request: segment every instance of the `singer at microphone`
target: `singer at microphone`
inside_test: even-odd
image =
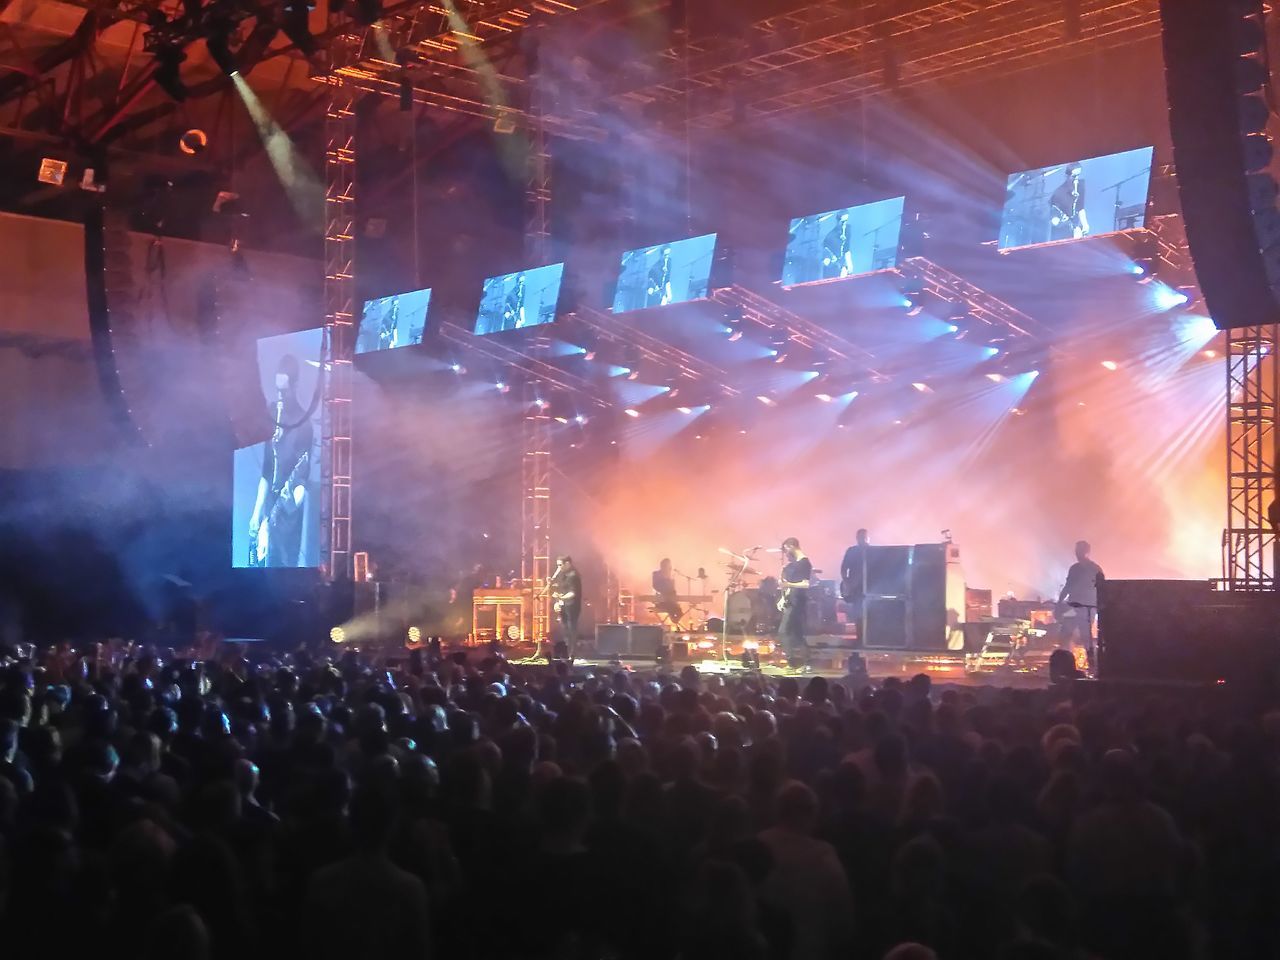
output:
[[[263,467],[249,524],[251,565],[273,567],[299,567],[305,565],[301,552],[303,516],[305,512],[314,429],[310,418],[297,397],[300,362],[291,354],[285,354],[279,360],[275,375],[276,400],[272,405],[273,430],[271,440],[264,446]]]

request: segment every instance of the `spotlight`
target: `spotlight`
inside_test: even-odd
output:
[[[510,389],[509,385],[502,381],[495,382],[495,388],[498,392],[506,394]]]
[[[194,156],[202,152],[208,146],[208,136],[204,131],[198,128],[192,128],[183,133],[179,139],[178,146],[180,151],[187,155]]]
[[[464,369],[460,363],[455,362],[450,365],[450,369],[455,373],[460,374],[464,372]]]
[[[633,408],[626,408],[624,411],[625,415],[632,418],[638,418],[641,414],[637,409]]]
[[[575,422],[580,425],[584,425],[587,423],[587,419],[583,414],[578,414],[574,419]]]
[[[919,392],[924,393],[932,392],[930,387],[926,383],[920,382],[913,382],[911,386]]]
[[[57,186],[62,186],[68,167],[68,162],[45,156],[41,162],[37,177],[39,182]]]
[[[1129,272],[1138,279],[1138,283],[1147,284],[1154,280],[1159,269],[1160,247],[1157,238],[1150,234],[1140,234],[1136,241],[1133,251],[1133,259],[1129,267]]]
[[[825,403],[829,403],[833,402],[834,398],[830,394],[824,393],[816,394],[816,399],[820,401]]]
[[[1189,295],[1160,282],[1154,286],[1152,297],[1153,304],[1157,310],[1164,311],[1170,310],[1188,303],[1190,299]]]
[[[1114,371],[1118,369],[1118,365],[1117,362],[1110,360],[1105,360],[1100,363],[1104,368],[1110,371]]]
[[[924,305],[925,293],[920,283],[912,282],[903,288],[901,305],[907,312],[907,316],[917,316],[922,312]]]
[[[761,394],[763,395],[757,395],[756,399],[764,405],[772,407],[777,405],[777,402],[771,397]]]
[[[345,632],[343,628],[339,626],[331,628],[329,635],[331,642],[338,644],[345,642],[346,638]]]

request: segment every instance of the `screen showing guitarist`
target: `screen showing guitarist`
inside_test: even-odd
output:
[[[1075,163],[1068,167],[1064,181],[1053,192],[1050,202],[1050,240],[1077,239],[1088,235],[1090,231],[1085,206],[1086,193],[1081,164]]]
[[[578,633],[578,625],[582,609],[582,584],[580,575],[569,555],[562,555],[557,558],[557,566],[550,580],[550,591],[553,602],[553,609],[558,618],[561,627],[562,639],[566,645],[568,660],[573,661]]]
[[[797,668],[809,667],[809,650],[805,634],[805,617],[813,571],[811,560],[801,551],[798,539],[791,537],[781,543],[784,563],[779,580],[781,596],[777,604],[782,615],[779,630],[779,639],[785,650],[789,666]]]
[[[271,567],[299,567],[305,565],[301,550],[303,520],[306,507],[309,460],[314,439],[314,429],[308,413],[297,400],[297,389],[300,367],[297,357],[286,353],[280,358],[275,375],[276,398],[270,410],[275,427],[270,441],[266,446],[255,502],[249,525],[251,565]]]

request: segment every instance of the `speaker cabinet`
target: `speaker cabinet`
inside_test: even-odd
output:
[[[862,646],[867,649],[879,649],[902,650],[907,649],[907,604],[904,597],[868,597],[865,604],[865,636],[862,640]]]
[[[635,656],[649,658],[655,658],[663,643],[664,631],[660,625],[638,624],[597,624],[595,633],[597,654],[601,656]]]
[[[1280,673],[1280,598],[1273,594],[1214,591],[1205,581],[1131,581],[1105,580],[1099,587],[1100,677],[1105,680],[1232,686],[1247,696],[1277,689],[1276,680]]]
[[[608,624],[597,624],[595,633],[597,653],[602,656],[622,655],[629,652],[629,630],[626,624],[606,623]]]

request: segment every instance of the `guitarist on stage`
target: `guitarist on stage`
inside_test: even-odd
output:
[[[868,584],[867,562],[868,558],[869,537],[867,529],[858,529],[856,535],[856,544],[847,549],[842,560],[840,592],[841,598],[846,603],[849,620],[858,623],[860,633]]]
[[[557,566],[549,582],[554,611],[557,615],[560,623],[569,661],[573,661],[578,633],[578,625],[582,608],[582,584],[580,575],[569,555],[557,556]]]
[[[286,353],[279,361],[275,376],[276,398],[272,408],[274,431],[266,449],[254,507],[250,521],[251,552],[261,545],[260,532],[265,525],[266,556],[259,556],[257,565],[271,567],[298,567],[303,565],[301,554],[302,525],[306,502],[309,461],[315,432],[309,416],[296,397],[300,366],[298,358]]]
[[[789,666],[805,668],[809,666],[809,649],[805,636],[805,616],[813,571],[812,562],[801,550],[798,539],[791,537],[782,542],[784,563],[779,580],[782,595],[778,603],[782,616],[779,628],[779,640],[785,650]]]
[[[1093,630],[1098,607],[1098,586],[1105,578],[1102,568],[1091,558],[1091,545],[1082,539],[1075,544],[1076,562],[1071,565],[1058,600],[1058,608],[1073,608],[1076,616],[1070,618],[1065,633],[1059,640],[1065,646],[1070,645],[1076,637],[1087,652],[1090,666],[1096,668],[1096,652],[1094,646]]]

